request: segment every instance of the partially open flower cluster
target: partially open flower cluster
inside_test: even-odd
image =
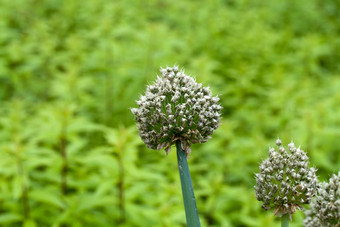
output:
[[[304,204],[309,203],[314,195],[316,194],[318,182],[316,175],[316,169],[308,167],[309,163],[308,158],[305,152],[299,148],[296,148],[294,143],[292,142],[288,145],[289,149],[289,153],[282,145],[282,141],[278,139],[276,143],[279,147],[277,152],[274,148],[269,148],[269,158],[265,159],[260,166],[260,173],[256,174],[256,184],[255,188],[256,194],[256,198],[260,201],[264,201],[262,206],[266,211],[274,207],[274,214],[280,217],[285,214],[289,214],[290,215],[296,212],[296,209],[301,209],[301,205]]]
[[[335,173],[330,179],[329,183],[325,183],[321,186],[315,199],[311,204],[311,210],[307,212],[307,217],[305,221],[305,226],[310,227],[308,220],[308,213],[312,213],[316,214],[314,220],[322,224],[318,226],[333,227],[340,227],[340,171],[337,176]]]
[[[158,76],[154,84],[147,86],[146,92],[137,103],[140,108],[133,108],[132,110],[138,125],[139,133],[141,138],[149,148],[159,150],[165,148],[167,154],[172,144],[177,140],[181,141],[182,148],[189,154],[190,152],[190,145],[193,143],[202,143],[207,141],[219,125],[221,107],[217,96],[213,97],[210,91],[209,87],[203,87],[191,77],[186,75],[176,67],[161,68],[161,72],[162,76]]]

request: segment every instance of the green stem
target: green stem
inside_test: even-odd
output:
[[[289,225],[289,216],[290,215],[286,214],[282,216],[281,219],[281,227],[288,227]]]
[[[189,227],[200,227],[200,223],[195,199],[194,192],[191,179],[185,151],[181,148],[181,143],[178,139],[176,142],[177,154],[178,164],[180,176],[182,191],[185,209],[187,225]]]

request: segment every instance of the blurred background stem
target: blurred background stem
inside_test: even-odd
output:
[[[24,219],[27,220],[29,219],[30,215],[29,203],[28,192],[27,186],[25,182],[24,176],[24,172],[23,168],[22,161],[19,155],[17,155],[17,162],[18,172],[19,176],[21,176],[22,183],[21,188],[22,186],[22,199],[23,207]]]
[[[66,148],[67,144],[66,130],[67,125],[66,120],[66,116],[62,128],[63,126],[62,131],[60,138],[60,149],[62,160],[61,180],[61,191],[63,195],[66,195],[67,193],[67,172],[68,168],[67,157],[67,152]]]
[[[125,211],[124,192],[124,169],[123,156],[121,146],[121,144],[120,143],[117,147],[118,163],[119,173],[118,180],[119,200],[119,204],[120,216],[118,222],[120,224],[124,223],[125,221]]]
[[[195,227],[200,226],[200,224],[196,202],[190,174],[188,165],[187,161],[187,157],[185,151],[181,148],[181,143],[178,139],[176,142],[177,154],[178,164],[181,183],[183,197],[185,209],[187,224],[188,227]]]

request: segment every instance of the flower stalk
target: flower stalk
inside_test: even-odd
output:
[[[289,216],[290,215],[286,214],[282,216],[281,221],[281,227],[288,227],[289,225]]]
[[[191,178],[187,161],[187,157],[185,151],[181,148],[181,143],[178,139],[176,142],[177,154],[178,165],[181,183],[183,197],[185,209],[187,225],[189,227],[198,227],[200,226],[200,222],[193,189],[192,182]]]

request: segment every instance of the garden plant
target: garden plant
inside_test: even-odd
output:
[[[179,71],[178,66],[161,68],[161,76],[157,78],[155,83],[147,87],[146,92],[137,103],[140,108],[133,108],[132,111],[137,122],[140,136],[145,143],[149,148],[159,150],[164,148],[167,154],[170,152],[172,144],[176,144],[178,165],[180,176],[187,223],[188,226],[200,226],[199,218],[191,179],[188,165],[187,158],[191,153],[191,144],[198,143],[203,143],[207,141],[219,125],[221,107],[218,102],[219,97],[213,97],[208,87],[202,87],[202,84],[198,84],[192,77],[184,74],[184,71]]]
[[[158,0],[0,0],[0,227],[95,226],[97,227],[182,227],[188,224],[183,198],[194,198],[189,186],[181,186],[182,182],[189,184],[189,171],[184,171],[188,161],[197,209],[188,209],[202,227],[280,227],[282,217],[290,227],[337,226],[338,192],[336,191],[340,169],[340,6],[337,0],[248,1],[248,0],[184,1]],[[300,143],[309,160],[299,161],[308,164],[308,168],[297,167],[294,172],[301,175],[301,179],[283,167],[283,181],[274,180],[281,169],[273,169],[276,160],[288,165],[294,155],[287,146],[277,146],[273,143],[278,136],[287,145],[293,138],[297,151]],[[159,97],[155,88],[159,84],[171,84],[171,97]],[[319,182],[314,193],[314,183],[307,183],[308,174],[315,171]],[[286,186],[287,202],[278,191],[273,195],[271,188]],[[176,82],[169,77],[182,78],[186,83],[177,81],[184,90],[172,86]],[[299,197],[293,187],[300,193],[300,187],[310,185]],[[158,113],[150,104],[161,105]],[[258,168],[262,161],[268,170]],[[188,173],[182,179],[177,172]],[[167,66],[156,76],[160,66]],[[259,177],[272,179],[270,184]],[[268,145],[276,146],[268,153]],[[254,189],[255,186],[263,189],[261,193]],[[147,126],[157,127],[151,132]],[[142,100],[151,95],[153,100]],[[308,172],[298,173],[299,168]],[[185,72],[175,64],[185,68]]]
[[[289,219],[291,219],[292,214],[296,213],[296,209],[302,209],[303,204],[308,204],[316,193],[318,184],[315,167],[309,168],[309,159],[306,153],[299,148],[296,148],[294,143],[292,142],[288,144],[288,152],[282,145],[282,141],[278,138],[275,143],[279,147],[276,151],[274,147],[269,149],[269,157],[262,162],[260,166],[260,173],[256,174],[256,187],[255,185],[256,197],[258,200],[263,202],[262,208],[266,210],[274,209],[274,214],[281,218],[281,226],[285,227],[289,226]]]

